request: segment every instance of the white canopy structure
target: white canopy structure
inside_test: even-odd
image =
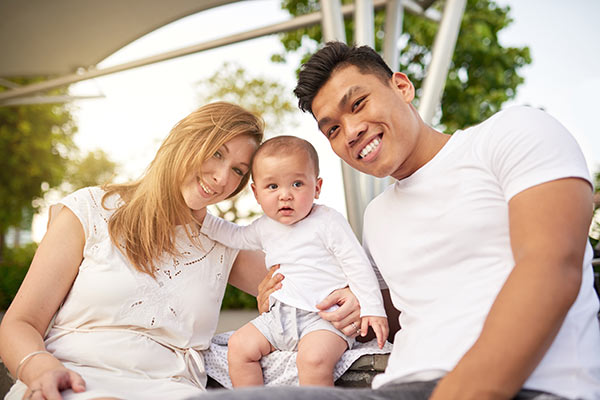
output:
[[[342,18],[354,15],[357,44],[374,45],[373,10],[385,8],[386,14],[383,57],[392,66],[398,65],[398,39],[400,35],[404,10],[441,23],[434,44],[432,58],[424,84],[419,111],[426,122],[430,122],[440,101],[465,6],[467,0],[447,0],[441,14],[430,7],[435,0],[355,0],[353,4],[342,5],[340,0],[320,0],[321,12],[303,15],[287,21],[173,50],[130,62],[102,69],[95,67],[99,62],[126,45],[148,33],[180,18],[240,0],[109,0],[103,1],[81,0],[2,0],[0,4],[0,85],[6,88],[0,95],[0,106],[65,101],[69,96],[58,98],[44,95],[45,91],[77,82],[259,37],[293,30],[311,25],[322,24],[325,40],[345,40]],[[360,237],[362,233],[362,214],[367,203],[382,190],[386,182],[361,174],[342,164],[348,218],[356,234]],[[49,78],[43,82],[22,86],[14,85],[10,77],[44,76]]]

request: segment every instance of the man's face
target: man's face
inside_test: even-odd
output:
[[[374,74],[363,74],[356,66],[348,66],[334,72],[324,86],[319,90],[312,103],[312,111],[321,131],[327,137],[334,152],[350,166],[364,173],[378,177],[392,176],[397,179],[401,179],[412,174],[418,167],[409,159],[416,146],[422,122],[410,103],[414,96],[414,88],[404,74],[396,73],[387,83]]]

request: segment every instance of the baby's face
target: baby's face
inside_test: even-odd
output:
[[[313,200],[318,198],[322,182],[321,178],[316,177],[314,169],[306,154],[299,152],[298,154],[284,155],[286,156],[274,155],[264,156],[254,162],[252,190],[258,202],[267,216],[285,225],[291,225],[305,218],[311,212]]]

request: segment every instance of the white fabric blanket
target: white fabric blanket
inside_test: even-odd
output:
[[[265,385],[298,385],[298,376],[296,364],[296,352],[290,351],[276,351],[264,357],[261,361]],[[227,342],[233,331],[230,331],[214,336],[211,343],[210,348],[203,353],[206,367],[207,374],[226,388],[233,388],[228,374],[227,357]],[[372,341],[365,343],[356,342],[354,348],[345,352],[334,368],[334,380],[336,380],[361,356],[365,354],[386,354],[391,352],[392,344],[386,341],[383,349],[379,349],[374,338]]]

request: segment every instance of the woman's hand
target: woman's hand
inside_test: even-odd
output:
[[[60,392],[64,390],[71,389],[76,393],[85,392],[85,382],[79,374],[64,367],[50,370],[44,373],[31,382],[23,398],[25,400],[39,400],[43,399],[50,400],[58,400],[62,399]]]
[[[280,265],[275,265],[269,269],[269,271],[264,279],[260,283],[258,286],[258,293],[257,297],[258,309],[259,313],[263,313],[269,311],[269,297],[274,291],[279,290],[282,286],[281,282],[285,277],[281,274],[276,274],[274,277],[274,273],[279,269]]]
[[[347,336],[354,337],[361,333],[360,304],[348,287],[334,291],[318,304],[317,308],[321,310],[326,310],[336,304],[340,307],[332,312],[322,311],[318,314],[324,319],[332,323],[334,327],[342,332]]]

